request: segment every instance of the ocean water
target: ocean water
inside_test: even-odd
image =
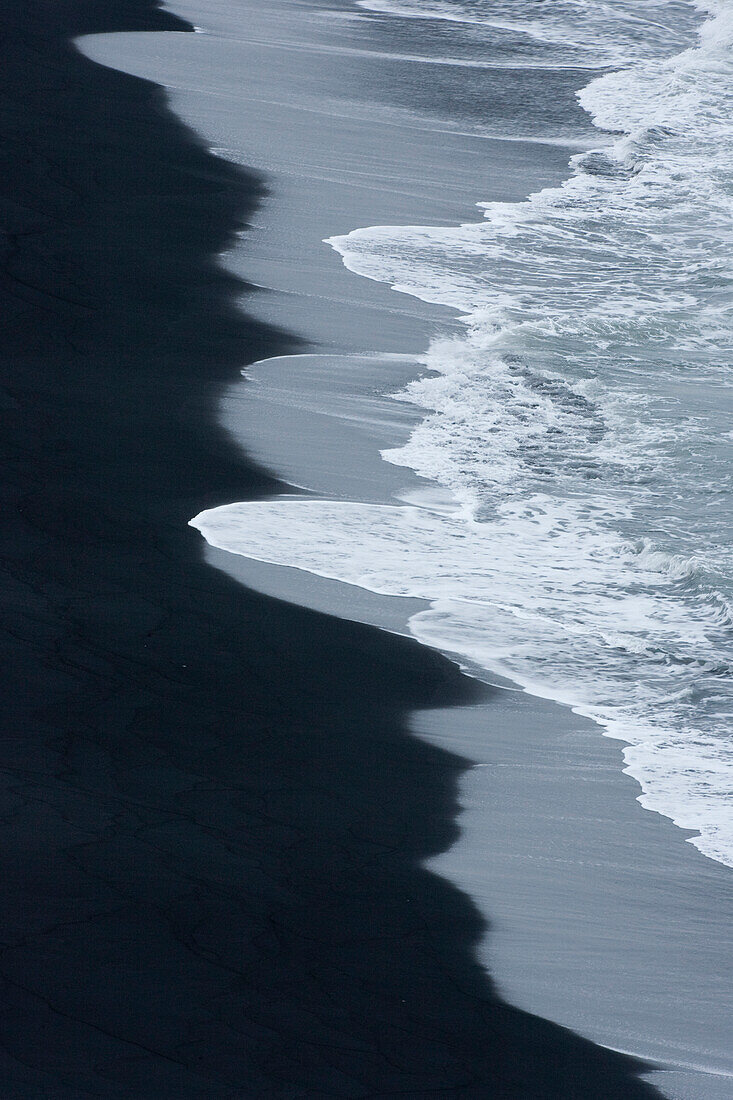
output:
[[[383,593],[424,597],[432,606],[409,623],[416,638],[595,719],[606,733],[624,741],[626,770],[639,781],[643,805],[674,820],[705,855],[733,866],[733,307],[733,2],[685,2],[678,0],[363,0],[362,6],[396,23],[419,20],[423,53],[454,51],[522,69],[577,68],[579,103],[597,130],[597,146],[572,157],[567,182],[517,203],[485,203],[476,222],[458,227],[368,227],[329,241],[351,270],[425,300],[455,308],[463,322],[426,349],[421,375],[393,398],[419,406],[425,415],[403,447],[384,452],[385,461],[410,468],[448,490],[453,507],[384,506],[316,500],[259,502],[210,510],[193,521],[213,544],[259,559],[299,567]]]
[[[358,5],[367,10],[435,22],[450,22],[483,46],[485,57],[488,45],[493,63],[503,59],[522,66],[598,68],[607,65],[625,65],[634,60],[667,55],[672,49],[687,45],[689,28],[694,25],[694,13],[684,0],[522,0],[397,0],[358,0]],[[456,47],[454,30],[450,36],[451,46]]]

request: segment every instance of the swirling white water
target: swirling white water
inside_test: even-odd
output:
[[[600,148],[574,156],[568,181],[519,203],[488,203],[481,221],[456,228],[373,226],[330,241],[353,271],[460,312],[466,330],[434,341],[425,357],[425,373],[396,397],[427,410],[406,445],[383,456],[449,488],[458,504],[452,515],[421,508],[306,501],[234,505],[204,513],[194,521],[212,543],[249,556],[295,566],[389,594],[427,597],[433,606],[410,621],[418,639],[507,676],[537,695],[565,702],[626,742],[626,769],[641,783],[643,804],[698,834],[692,841],[706,855],[733,866],[733,422],[733,123],[733,5],[728,1],[700,3],[492,0],[368,0],[362,7],[453,23],[485,36],[488,54],[500,35],[501,48],[551,64],[561,54],[583,67],[624,66],[594,79],[578,96],[599,130]]]

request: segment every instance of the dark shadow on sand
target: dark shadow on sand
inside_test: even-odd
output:
[[[446,661],[410,642],[251,594],[202,561],[200,538],[186,522],[205,506],[276,491],[272,478],[247,463],[215,423],[216,398],[245,362],[295,346],[290,339],[250,323],[234,304],[244,288],[218,268],[214,257],[248,219],[262,190],[258,180],[217,159],[166,111],[164,94],[147,83],[95,66],[64,44],[69,35],[115,29],[186,29],[147,0],[6,0],[2,14],[1,189],[5,240],[2,263],[3,651],[7,685],[2,720],[2,1020],[0,1096],[12,1098],[179,1098],[429,1095],[560,1100],[641,1100],[657,1094],[637,1077],[641,1066],[502,1002],[473,955],[483,924],[470,900],[419,865],[455,839],[456,783],[464,762],[409,736],[404,719],[411,709],[467,700],[476,689]]]

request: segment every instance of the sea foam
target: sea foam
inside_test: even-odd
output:
[[[572,20],[573,48],[625,67],[600,76],[578,94],[599,129],[616,131],[596,148],[573,157],[569,180],[518,203],[486,203],[480,221],[457,227],[370,227],[329,241],[352,271],[460,312],[464,332],[434,340],[423,360],[423,373],[395,398],[417,405],[425,414],[405,445],[383,456],[442,485],[457,503],[454,512],[314,500],[237,504],[203,513],[192,521],[214,545],[263,561],[296,567],[393,596],[419,596],[433,605],[409,622],[419,640],[509,678],[538,696],[554,699],[599,722],[609,735],[624,740],[626,769],[641,784],[641,803],[697,834],[691,841],[708,857],[733,865],[733,765],[730,734],[733,711],[733,487],[731,476],[733,221],[733,155],[730,149],[733,21],[728,4],[628,3],[488,4],[479,1],[419,5],[368,0],[371,8],[471,23],[517,23],[551,56]]]

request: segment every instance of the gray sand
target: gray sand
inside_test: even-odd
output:
[[[563,175],[570,150],[447,132],[449,127],[378,108],[380,81],[399,78],[397,62],[342,51],[344,45],[365,47],[373,28],[345,5],[330,12],[284,0],[238,3],[241,41],[224,35],[232,23],[231,0],[174,0],[170,8],[207,28],[202,35],[120,35],[85,40],[83,48],[93,58],[168,85],[176,111],[230,157],[265,171],[270,192],[242,246],[224,259],[229,268],[269,291],[247,298],[246,311],[305,337],[314,355],[259,364],[222,397],[222,422],[248,452],[290,482],[339,499],[392,500],[426,489],[410,471],[382,463],[377,451],[405,439],[418,410],[384,397],[419,369],[410,358],[424,351],[432,333],[456,323],[450,311],[430,307],[349,273],[322,238],[370,224],[453,224],[476,217],[476,201],[519,198]],[[701,856],[672,823],[639,807],[637,784],[622,773],[621,745],[604,738],[596,726],[555,705],[504,687],[485,706],[414,715],[414,731],[478,762],[462,783],[462,838],[430,866],[471,894],[491,925],[480,954],[508,999],[600,1042],[676,1066],[654,1078],[668,1096],[685,1100],[733,1098],[733,1049],[730,1007],[731,875],[725,868]],[[282,598],[401,631],[419,605],[206,549],[207,559],[244,582]],[[374,88],[375,103],[357,101],[361,87]]]
[[[381,502],[388,496],[430,485],[406,468],[383,462],[380,450],[406,438],[421,418],[420,410],[414,405],[385,396],[385,391],[396,392],[420,369],[414,359],[337,355],[297,355],[271,359],[246,369],[247,384],[235,384],[222,396],[221,421],[239,444],[244,440],[249,454],[293,486],[312,488],[332,498]]]

